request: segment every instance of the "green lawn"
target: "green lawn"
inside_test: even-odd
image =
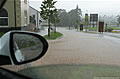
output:
[[[84,33],[88,33],[95,34],[99,34],[96,32],[88,32],[90,31],[86,32],[84,30]]]
[[[76,31],[79,32],[87,33],[94,34],[98,34],[97,30],[96,32],[94,31],[86,31],[88,32],[84,31]]]
[[[46,35],[43,37],[49,40],[53,40],[57,39],[57,38],[62,36],[64,34],[62,34],[58,32],[54,33],[55,32],[51,32],[50,35],[50,37],[47,36],[49,35]]]
[[[120,28],[116,27],[108,27],[105,29],[111,29],[116,30],[120,30]]]
[[[97,31],[98,28],[94,27],[95,28],[91,27],[88,27],[89,31]],[[116,30],[120,30],[120,28],[116,27],[108,27],[104,29],[111,29]],[[83,28],[86,29],[86,27]]]
[[[98,28],[94,27],[95,28],[91,27],[89,27],[86,29],[89,29],[89,31],[97,31]],[[85,29],[87,28],[85,26],[84,29]]]
[[[96,77],[120,77],[120,67],[114,66],[110,66],[94,65],[50,65],[46,66],[42,66],[30,68],[28,68],[24,70],[19,71],[19,73],[29,76],[35,79],[94,79]]]

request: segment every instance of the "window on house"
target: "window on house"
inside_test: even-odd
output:
[[[3,7],[0,11],[0,26],[8,26],[8,13]]]
[[[33,15],[33,18],[35,18],[35,15]]]
[[[30,16],[30,23],[34,24],[35,25],[36,25],[36,21],[34,16]]]
[[[24,0],[24,3],[27,4],[27,0]]]
[[[39,25],[40,25],[42,21],[40,19],[39,21]]]
[[[30,24],[32,21],[32,16],[30,16]]]
[[[24,25],[27,26],[27,11],[24,11]]]

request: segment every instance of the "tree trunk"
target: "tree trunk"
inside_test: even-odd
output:
[[[56,18],[55,20],[55,24],[54,22],[55,30],[54,31],[56,35]]]
[[[86,33],[88,29],[88,22],[86,25]]]
[[[69,26],[69,31],[70,29],[70,24]]]
[[[56,22],[55,25],[55,31],[54,31],[56,34]]]
[[[119,22],[117,26],[119,27],[120,23]]]
[[[50,17],[49,15],[48,22],[48,37],[50,37]]]

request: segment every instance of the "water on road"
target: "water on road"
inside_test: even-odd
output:
[[[76,30],[68,30],[64,28],[58,28],[58,31],[62,33],[63,33],[63,35],[60,39],[54,40],[48,40],[49,46],[49,48],[45,56],[42,58],[32,63],[26,65],[18,66],[3,66],[6,68],[17,71],[21,69],[33,66],[49,65],[58,64],[90,64],[111,65],[115,65],[120,66],[120,44],[119,39],[112,37],[104,35],[94,34],[85,33],[81,32],[77,32]]]
[[[119,41],[120,39],[116,39],[112,37],[106,36],[105,35],[93,34],[78,32],[74,30],[67,30],[64,28],[59,28],[59,30],[62,34],[63,32],[63,37],[61,39],[53,40],[49,40],[49,50],[48,50],[46,55],[41,59],[33,63],[33,65],[37,66],[40,65],[57,64],[97,64],[114,65],[120,65],[120,46]]]

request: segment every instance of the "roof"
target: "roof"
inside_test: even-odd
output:
[[[40,13],[41,12],[31,6],[28,6],[31,8],[35,10]]]

